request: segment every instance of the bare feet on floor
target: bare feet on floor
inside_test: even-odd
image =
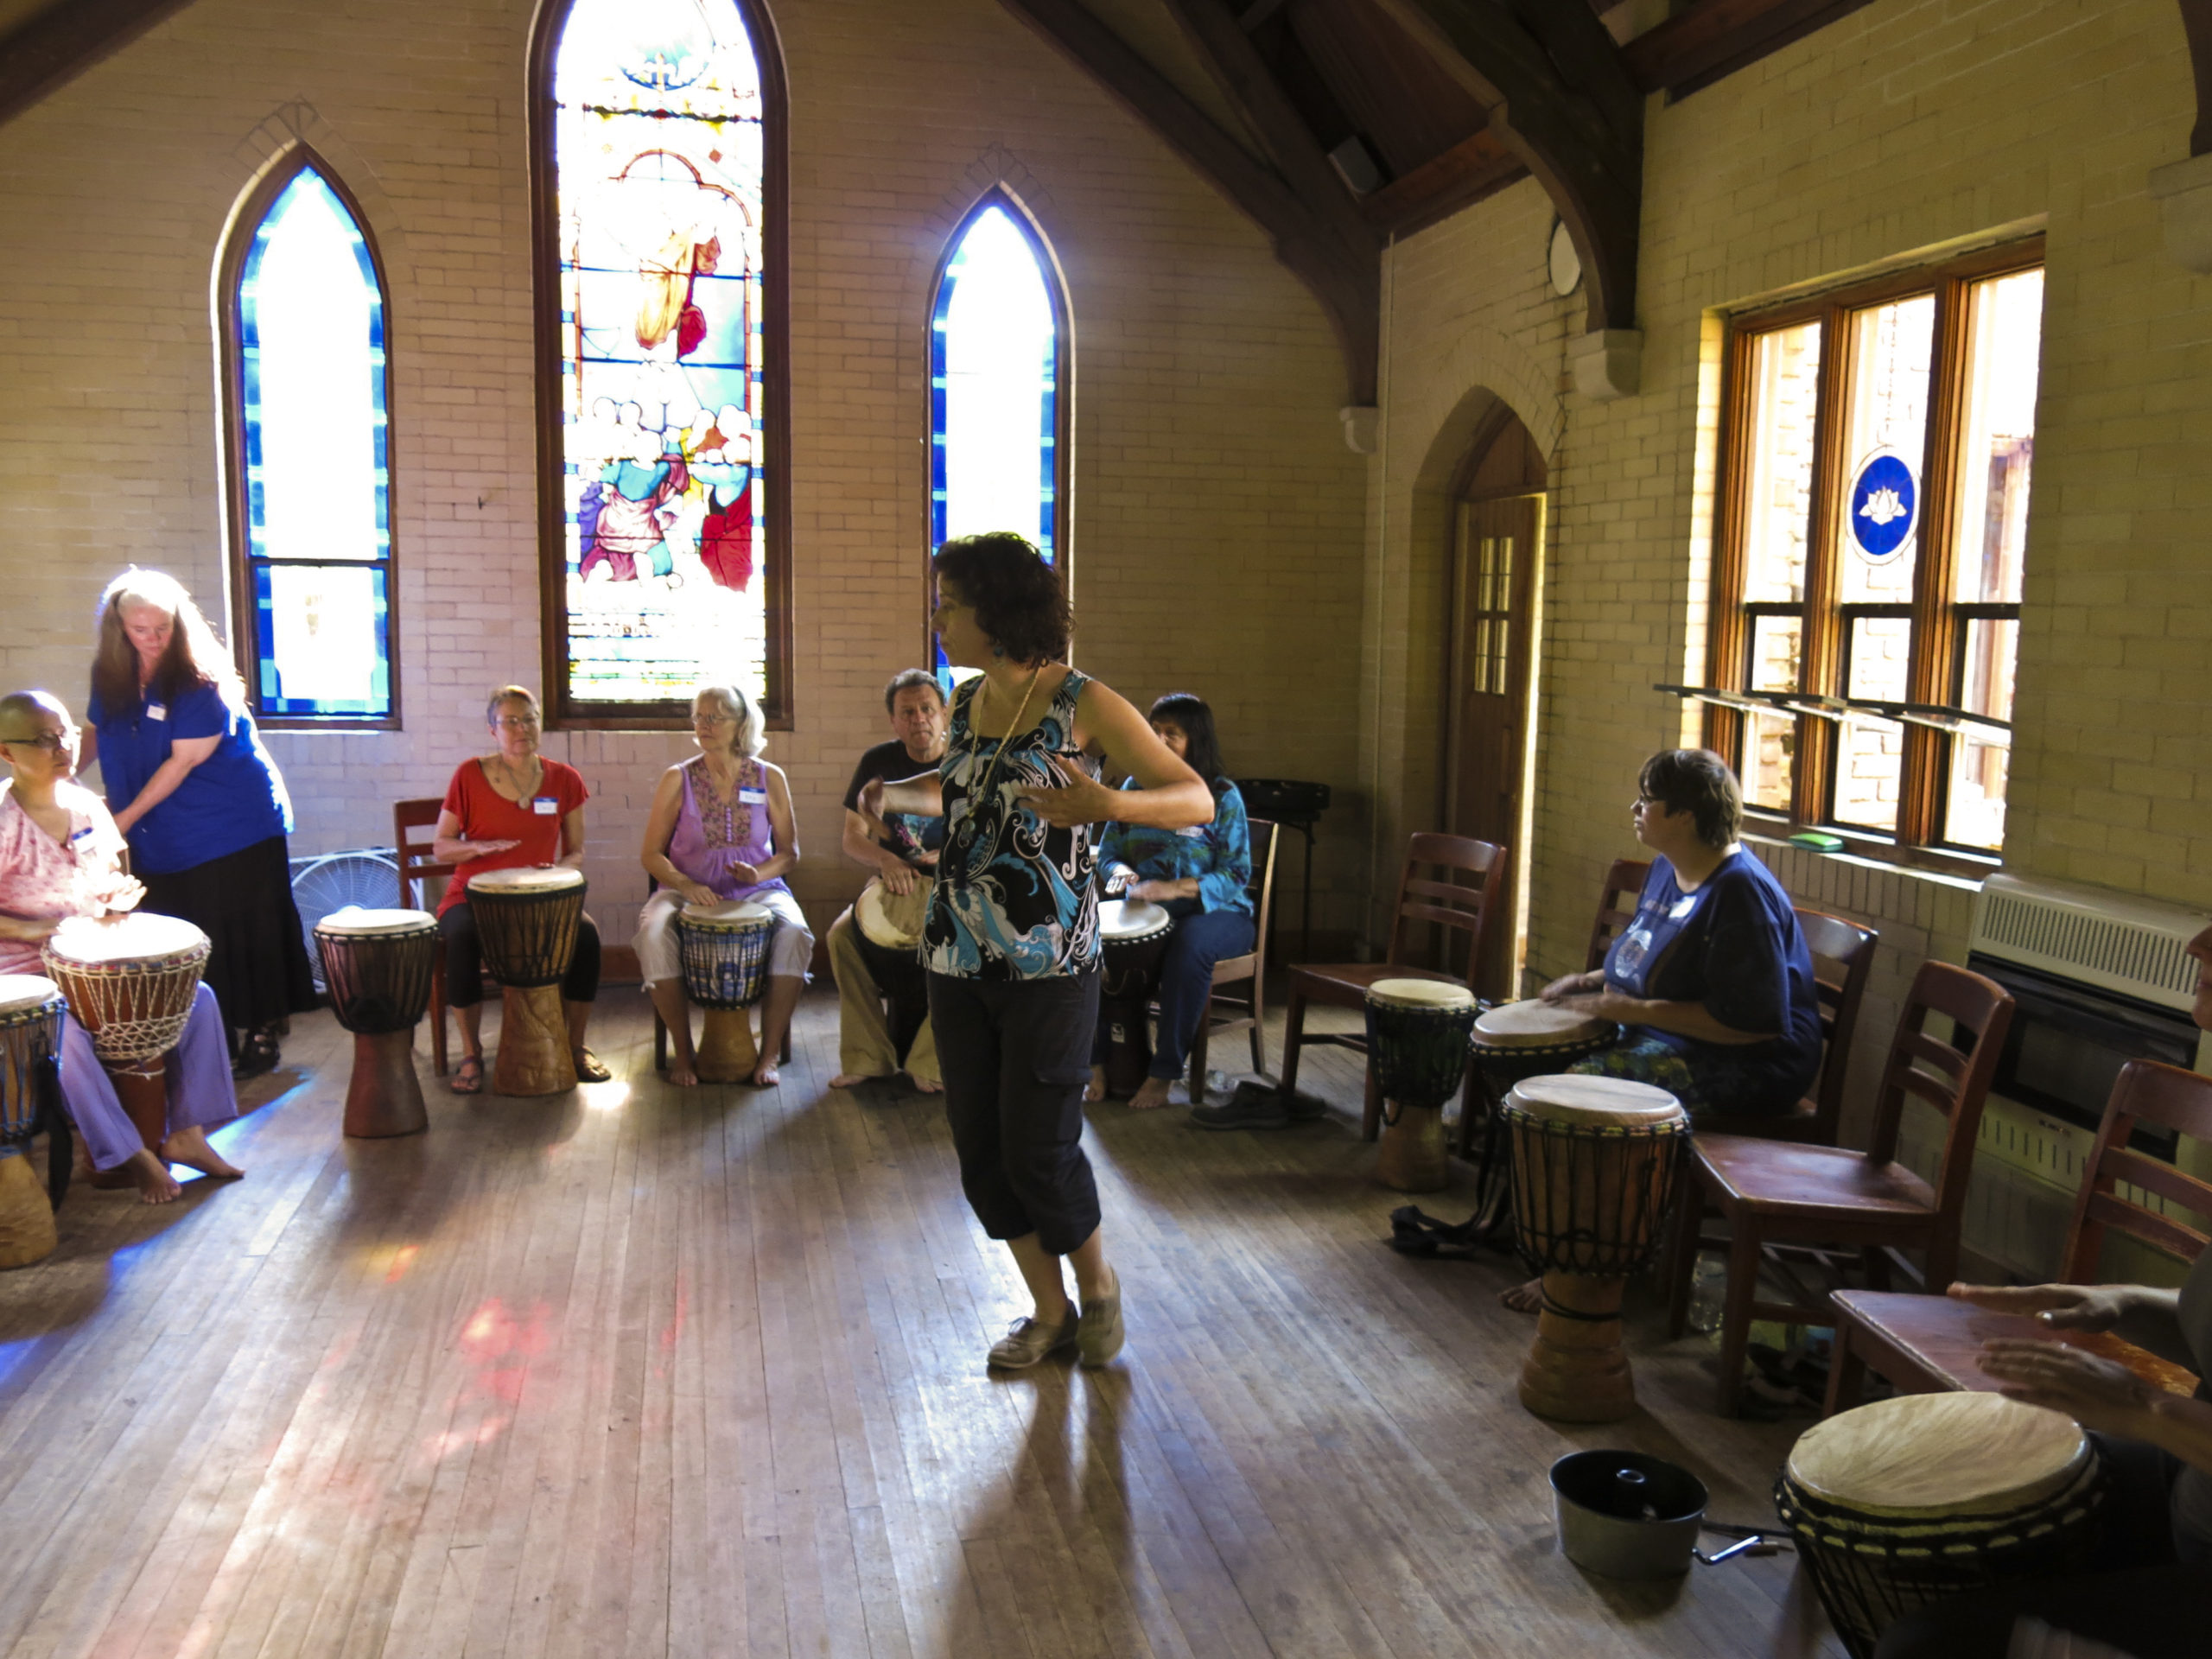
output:
[[[878,1079],[878,1074],[843,1073],[830,1079],[829,1086],[834,1089],[849,1089],[862,1084]]]
[[[1129,1104],[1132,1110],[1147,1110],[1162,1109],[1170,1103],[1171,1081],[1147,1077],[1137,1093],[1131,1098]]]
[[[941,1081],[926,1080],[910,1074],[909,1078],[916,1092],[926,1096],[934,1096],[944,1093],[944,1086]]]
[[[1103,1102],[1107,1097],[1107,1094],[1104,1074],[1103,1067],[1095,1065],[1091,1068],[1090,1080],[1085,1088],[1084,1097],[1086,1103],[1094,1103]]]
[[[1541,1304],[1541,1280],[1538,1277],[1499,1293],[1499,1300],[1502,1306],[1510,1311],[1529,1314],[1540,1313]]]
[[[673,1086],[686,1088],[696,1086],[698,1081],[694,1063],[689,1063],[671,1058],[665,1074],[666,1081]]]
[[[764,1059],[758,1066],[752,1077],[752,1085],[757,1088],[772,1088],[779,1085],[780,1077],[774,1062]]]
[[[169,1173],[165,1164],[152,1152],[141,1147],[121,1166],[118,1172],[128,1175],[138,1189],[141,1202],[150,1205],[165,1204],[177,1199],[181,1194],[181,1186]]]
[[[207,1141],[203,1130],[196,1125],[172,1131],[163,1141],[160,1148],[160,1160],[165,1164],[180,1164],[218,1179],[234,1179],[242,1178],[245,1172],[222,1158]]]

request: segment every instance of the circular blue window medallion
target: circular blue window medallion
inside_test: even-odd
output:
[[[1895,453],[1878,452],[1861,464],[1851,486],[1849,521],[1853,537],[1861,553],[1871,561],[1881,563],[1895,556],[1910,538],[1916,524],[1917,486],[1912,470]]]

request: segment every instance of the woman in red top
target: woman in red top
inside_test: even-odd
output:
[[[435,859],[458,866],[439,907],[439,925],[445,940],[447,995],[457,1015],[464,1052],[451,1087],[459,1095],[480,1093],[484,1073],[479,1020],[483,991],[480,942],[466,892],[469,879],[490,870],[556,865],[580,868],[585,843],[583,806],[588,791],[576,770],[537,754],[542,723],[538,702],[531,691],[512,684],[493,692],[486,711],[496,752],[462,762],[448,785],[432,846]],[[605,1082],[613,1075],[585,1046],[586,1030],[601,972],[601,942],[595,925],[588,915],[580,923],[574,957],[561,986],[569,1039],[579,1080]]]

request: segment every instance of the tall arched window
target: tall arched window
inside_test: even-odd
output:
[[[257,711],[269,725],[396,725],[388,427],[389,389],[384,283],[359,213],[327,168],[302,147],[265,177],[247,200],[226,255],[223,315],[237,645],[240,664]]]
[[[1011,529],[1034,541],[1048,561],[1058,562],[1064,550],[1065,306],[1052,260],[1027,213],[1001,191],[994,190],[974,208],[956,232],[936,289],[931,327],[931,547],[963,535]],[[938,670],[949,669],[939,651]]]
[[[574,725],[681,725],[699,683],[736,680],[787,721],[788,575],[783,399],[782,160],[780,74],[772,32],[752,0],[571,0],[551,8],[538,44],[538,281],[541,353],[541,517],[546,575],[547,679],[556,717]]]

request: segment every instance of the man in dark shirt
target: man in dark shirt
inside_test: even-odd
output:
[[[938,683],[928,671],[916,667],[896,674],[886,688],[885,700],[893,737],[866,751],[855,770],[844,800],[842,851],[868,870],[891,896],[904,898],[932,881],[944,828],[942,820],[889,813],[876,818],[861,806],[861,791],[872,781],[898,782],[934,770],[946,750],[948,709]],[[854,909],[849,906],[829,930],[829,954],[841,1000],[840,1072],[830,1086],[846,1087],[904,1069],[924,1094],[942,1090],[933,1033],[925,1014],[901,1055],[903,1028],[912,1023],[912,1010],[894,1024],[885,1014],[885,997],[898,1001],[910,988],[883,984],[864,953]],[[918,961],[913,986],[921,983]]]

